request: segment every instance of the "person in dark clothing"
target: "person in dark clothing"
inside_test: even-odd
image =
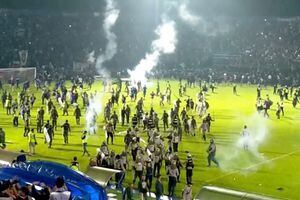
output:
[[[16,162],[25,162],[27,160],[26,155],[23,149],[22,151],[21,149],[20,153],[23,153],[17,157]]]
[[[151,159],[149,158],[146,163],[146,176],[145,180],[147,183],[148,190],[150,193],[152,185],[153,173],[153,169]]]
[[[7,93],[8,92],[4,91],[1,97],[2,103],[3,108],[5,108],[5,104],[7,97]]]
[[[207,123],[207,132],[210,133],[211,122],[214,121],[211,116],[209,112],[208,114],[205,118],[205,122]]]
[[[130,107],[127,105],[126,108],[126,123],[129,124],[129,120],[131,111]]]
[[[219,165],[219,164],[217,160],[215,158],[216,150],[216,146],[213,139],[211,139],[210,142],[210,144],[207,150],[208,155],[207,160],[208,158],[208,167],[212,166],[211,165],[211,161],[213,161],[218,167]]]
[[[155,190],[156,200],[160,200],[161,197],[164,193],[164,189],[163,185],[161,181],[161,176],[159,175],[158,174],[157,179],[155,185]]]
[[[145,98],[146,97],[147,89],[146,85],[144,85],[143,88],[143,97]]]
[[[188,184],[192,184],[192,178],[194,166],[194,163],[192,158],[190,154],[187,155],[186,167],[185,165],[186,173],[186,183]]]
[[[190,130],[192,135],[195,136],[196,131],[197,127],[196,120],[195,121],[194,117],[193,115],[190,123]]]
[[[111,139],[111,144],[113,144],[114,132],[114,128],[112,123],[110,122],[108,122],[106,126],[106,133],[107,145],[109,142],[108,143],[109,139],[110,137]]]
[[[63,134],[64,140],[64,144],[68,144],[68,138],[69,134],[71,131],[70,126],[68,122],[68,120],[66,120],[66,122],[60,127],[63,128]]]
[[[43,107],[41,107],[38,111],[38,116],[40,117],[42,125],[41,123],[41,127],[42,126],[44,125],[44,116],[45,112]]]
[[[23,136],[26,137],[27,137],[30,130],[29,124],[27,121],[24,126],[24,131]]]
[[[146,200],[147,198],[147,191],[148,193],[147,187],[147,183],[145,179],[145,176],[142,176],[142,177],[138,184],[139,193],[141,194],[141,200]]]
[[[124,126],[126,114],[126,110],[125,106],[124,106],[121,111],[121,125]]]
[[[75,110],[74,111],[74,115],[76,119],[76,124],[79,125],[80,125],[81,110],[80,110],[79,106],[76,106]]]
[[[58,113],[55,107],[53,107],[50,113],[50,118],[52,121],[52,125],[55,131],[57,129],[57,125]]]
[[[52,125],[50,123],[48,127],[48,131],[49,139],[48,148],[51,148],[52,147],[52,143],[54,134],[54,129]]]
[[[168,123],[168,118],[169,116],[165,110],[164,109],[163,117],[162,117],[164,130],[165,132],[167,127],[168,128],[169,128]]]
[[[134,129],[136,127],[138,123],[138,119],[136,114],[134,114],[134,116],[132,118],[132,125]]]
[[[0,146],[2,149],[6,148],[5,135],[5,133],[3,129],[1,127],[0,129],[0,145],[2,146]]]
[[[236,95],[237,95],[237,87],[235,83],[233,86],[233,94]]]
[[[81,137],[83,149],[83,153],[82,155],[83,157],[86,153],[89,157],[90,155],[87,149],[87,131],[84,131]]]
[[[13,125],[14,127],[18,127],[19,122],[18,121],[18,114],[14,114],[13,121]]]
[[[131,133],[131,129],[130,128],[126,131],[126,135],[124,137],[125,150],[127,153],[130,144],[132,141]]]
[[[38,110],[37,119],[37,133],[42,133],[42,128],[44,123],[43,118],[44,120],[44,111],[42,107]]]
[[[121,171],[115,174],[115,180],[117,185],[116,188],[118,189],[122,189],[123,187],[122,185],[125,178],[125,166],[123,165],[126,165],[122,162],[121,157],[120,155],[116,155],[114,165],[114,169]]]
[[[116,130],[116,126],[119,120],[118,121],[118,116],[114,110],[112,117],[111,115],[110,119],[112,120],[114,131]]]
[[[75,157],[77,156],[73,157],[73,160],[70,165],[70,168],[76,171],[79,171],[79,162],[77,161],[77,157]]]
[[[161,155],[162,153],[160,149],[158,148],[156,148],[153,155],[155,156],[153,158],[154,162],[153,175],[155,176],[160,175],[160,171],[162,164],[162,155]]]
[[[261,89],[260,85],[258,85],[257,90],[257,99],[261,97]]]
[[[127,186],[123,193],[123,198],[121,199],[126,200],[133,200],[133,184],[131,184]]]

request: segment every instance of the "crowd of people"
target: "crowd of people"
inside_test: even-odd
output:
[[[215,90],[218,82],[233,83],[233,95],[238,95],[237,83],[248,84],[257,84],[256,110],[265,117],[269,117],[269,110],[274,103],[269,96],[263,97],[260,92],[265,85],[273,85],[275,94],[281,98],[277,103],[276,115],[279,120],[284,114],[284,101],[292,98],[292,105],[296,109],[300,98],[300,75],[299,71],[300,55],[298,31],[300,27],[299,18],[284,19],[274,18],[266,19],[259,17],[251,19],[227,19],[229,30],[216,34],[192,34],[187,37],[188,30],[178,36],[178,49],[174,54],[164,58],[160,62],[161,66],[156,68],[151,75],[156,78],[174,78],[179,80],[178,96],[171,110],[165,110],[160,117],[159,111],[154,109],[154,98],[159,99],[161,108],[166,104],[172,104],[172,94],[177,94],[167,81],[166,91],[162,91],[158,80],[155,92],[147,93],[147,87],[140,84],[131,86],[127,84],[123,88],[121,82],[111,87],[106,84],[111,97],[103,109],[106,139],[98,149],[96,157],[90,159],[90,165],[120,170],[115,176],[116,188],[122,190],[124,199],[132,199],[132,189],[137,187],[142,199],[147,199],[149,192],[154,192],[157,200],[164,194],[174,197],[177,183],[182,181],[181,174],[185,173],[185,187],[182,193],[183,199],[192,199],[193,171],[195,167],[193,156],[190,152],[186,152],[186,160],[181,160],[178,154],[182,141],[183,134],[193,137],[200,131],[203,141],[207,141],[207,133],[211,133],[214,117],[208,112],[209,106],[206,94]],[[13,61],[19,60],[19,51],[28,50],[27,66],[36,66],[38,70],[35,86],[42,96],[37,97],[29,89],[29,83],[21,88],[14,81],[10,81],[11,91],[18,91],[17,96],[2,87],[6,82],[0,80],[1,101],[7,115],[12,116],[12,123],[14,127],[24,126],[23,136],[28,142],[28,153],[33,155],[38,142],[35,133],[43,133],[47,147],[52,149],[53,139],[58,129],[62,130],[63,139],[61,142],[66,145],[72,142],[68,140],[73,125],[67,120],[61,125],[57,124],[59,116],[74,115],[76,125],[80,125],[83,117],[92,100],[97,94],[90,91],[93,81],[92,77],[84,73],[76,77],[73,70],[73,61],[87,62],[87,55],[104,44],[100,37],[102,33],[94,25],[100,20],[98,14],[84,14],[84,16],[72,13],[43,12],[22,10],[16,11],[0,9],[0,24],[3,28],[0,39],[0,66],[14,66]],[[15,180],[4,180],[0,182],[0,195],[14,199],[56,199],[55,196],[64,195],[69,196],[62,178],[58,178],[55,190],[43,186],[43,195],[36,191],[35,184],[21,187]],[[130,52],[137,49],[126,37],[118,53],[123,55],[118,56],[120,62],[127,61],[132,64]],[[213,162],[217,166],[221,165],[216,158],[216,143],[211,137],[207,146],[207,164],[209,168]],[[96,134],[97,128],[84,130],[80,136],[82,143],[82,155],[90,156],[87,134]],[[118,152],[113,151],[114,139],[117,135],[123,137],[124,151]],[[184,99],[187,87],[199,87],[199,92],[195,98]],[[133,181],[124,189],[123,182],[129,171],[133,171]],[[5,130],[0,127],[0,147],[6,149]],[[90,127],[97,127],[97,112],[91,114]],[[36,111],[37,117],[31,117],[38,97],[43,104]],[[162,182],[162,176],[168,177],[168,189],[164,190]],[[151,98],[151,108],[147,110],[144,104],[145,98]],[[70,167],[80,170],[76,157]],[[72,86],[67,89],[64,79],[72,81]],[[117,131],[120,126],[128,126],[127,131]],[[244,138],[248,135],[246,124],[243,131]],[[145,132],[148,137],[145,141],[142,136]],[[144,39],[139,37],[139,43],[144,43]],[[199,116],[202,121],[196,121],[195,116]],[[129,106],[129,101],[134,102],[135,106]],[[55,83],[54,88],[50,87],[51,81]],[[121,68],[114,71],[125,71]],[[121,111],[119,116],[116,108]],[[179,25],[179,31],[184,28]],[[248,149],[247,143],[243,148]],[[47,115],[50,120],[45,120]],[[151,183],[156,178],[155,184]],[[188,116],[192,112],[194,116]]]
[[[195,136],[198,127],[194,116],[188,116],[188,111],[192,111],[203,117],[203,121],[201,125],[202,140],[206,141],[206,133],[210,132],[213,119],[207,111],[209,105],[205,98],[205,91],[198,92],[196,104],[192,98],[186,99],[186,103],[183,107],[179,97],[170,112],[164,111],[163,116],[158,116],[158,112],[152,108],[147,112],[144,107],[144,101],[147,97],[145,87],[138,87],[134,90],[129,90],[127,83],[122,92],[128,93],[128,96],[122,95],[121,103],[119,97],[122,90],[122,85],[115,85],[110,88],[111,97],[104,108],[103,117],[105,123],[106,141],[100,146],[96,158],[90,160],[90,165],[111,168],[121,170],[116,175],[115,179],[118,189],[122,189],[125,176],[130,169],[134,171],[133,185],[138,180],[138,189],[143,194],[143,198],[147,197],[148,192],[153,191],[152,181],[156,176],[155,191],[158,197],[163,194],[167,194],[172,197],[174,193],[176,185],[180,180],[180,175],[185,168],[186,176],[186,190],[188,190],[187,196],[191,196],[192,192],[191,188],[194,165],[193,157],[188,151],[186,161],[181,161],[178,154],[183,133],[191,136]],[[24,127],[23,137],[28,139],[28,153],[32,155],[36,153],[35,148],[38,142],[43,142],[48,144],[48,148],[52,147],[54,135],[58,128],[62,129],[63,142],[67,146],[69,142],[68,137],[71,131],[71,126],[67,119],[61,126],[58,126],[57,121],[59,114],[58,110],[62,110],[62,115],[69,116],[69,110],[73,111],[76,124],[80,126],[80,120],[83,110],[87,110],[90,101],[96,93],[87,94],[87,92],[80,89],[81,87],[90,88],[88,83],[83,84],[80,79],[74,79],[73,85],[67,89],[62,81],[58,81],[53,88],[47,86],[47,81],[42,84],[42,88],[36,87],[40,92],[40,97],[36,97],[32,90],[16,88],[16,85],[10,85],[12,91],[16,90],[20,92],[15,97],[8,91],[2,90],[2,103],[7,115],[12,117],[12,123],[15,128],[22,124]],[[109,147],[109,142],[114,146],[113,139],[116,135],[124,136],[124,151],[117,153]],[[208,150],[208,167],[213,160],[218,167],[219,163],[215,158],[216,147],[212,138]],[[94,134],[94,131],[86,130],[81,135],[83,154],[89,156],[87,134]],[[160,179],[163,166],[166,172],[165,175],[169,177],[168,189],[165,193]],[[36,121],[33,121],[32,112],[37,98],[40,98],[42,106],[37,108],[36,113]],[[3,149],[6,147],[5,136],[5,131],[1,127],[0,134],[0,143]],[[142,97],[138,99],[136,98],[127,99],[127,97],[132,97],[131,91],[142,92]],[[34,132],[43,133],[44,137],[44,141],[38,141]],[[122,104],[121,117],[119,117],[115,110],[118,104]],[[125,132],[117,132],[118,126],[130,126]],[[157,99],[162,94],[158,81],[157,86]],[[77,159],[74,159],[71,166],[74,169],[78,167]],[[170,82],[168,82],[166,91],[170,94],[172,90]],[[165,103],[171,103],[171,96],[162,100]],[[146,131],[148,138],[145,142],[141,136]],[[133,110],[128,101],[137,103]],[[97,118],[100,116],[95,115],[93,121],[97,124]],[[45,115],[49,116],[50,120],[45,120]],[[163,123],[163,131],[161,127],[161,120]],[[22,123],[18,122],[21,117]],[[82,101],[78,101],[81,96]]]
[[[174,63],[171,64],[162,62],[162,67],[157,67],[154,72],[154,77],[161,78],[168,78],[173,77],[177,79],[184,78],[199,77],[203,80],[216,82],[231,81],[238,83],[265,84],[272,84],[279,83],[283,85],[299,85],[299,61],[300,57],[298,44],[300,39],[297,36],[300,24],[299,18],[282,19],[274,17],[270,18],[257,17],[249,18],[227,18],[224,23],[229,27],[221,33],[212,35],[209,32],[200,34],[194,33],[188,34],[188,30],[181,30],[185,33],[179,35],[179,41],[177,50],[174,56],[169,56]],[[219,29],[216,25],[213,29]]]
[[[90,159],[90,166],[99,166],[119,170],[115,177],[117,189],[123,189],[123,182],[128,171],[134,171],[132,183],[124,192],[124,196],[132,194],[127,191],[136,186],[144,199],[147,198],[147,194],[153,191],[158,197],[164,194],[173,197],[177,182],[181,181],[181,173],[185,171],[187,195],[192,195],[191,187],[194,165],[193,156],[186,151],[186,160],[181,160],[178,154],[183,134],[193,137],[199,131],[202,135],[203,142],[207,140],[206,134],[211,132],[211,127],[214,120],[208,111],[210,105],[206,97],[208,92],[215,93],[216,85],[202,81],[197,84],[192,80],[186,81],[179,81],[178,97],[175,101],[170,111],[164,110],[161,117],[153,107],[153,99],[150,110],[145,110],[144,101],[148,98],[156,98],[161,99],[160,106],[164,107],[164,103],[172,105],[171,94],[176,93],[169,82],[166,83],[166,89],[162,92],[159,80],[156,84],[156,92],[147,95],[147,88],[139,83],[130,87],[126,84],[122,86],[122,82],[112,85],[106,84],[104,90],[108,91],[111,95],[103,110],[103,116],[106,139],[98,149],[97,157]],[[58,127],[57,121],[59,114],[58,110],[62,110],[62,116],[69,116],[69,111],[72,110],[76,124],[80,125],[80,118],[84,115],[82,110],[88,110],[90,100],[98,94],[96,92],[88,94],[92,82],[83,82],[81,78],[74,78],[71,87],[67,88],[63,80],[58,80],[53,88],[48,86],[47,81],[35,88],[40,91],[41,105],[37,110],[36,122],[32,121],[31,113],[37,98],[32,92],[23,87],[18,89],[16,85],[10,85],[12,91],[19,90],[18,95],[13,97],[9,91],[2,90],[2,107],[6,110],[6,114],[12,117],[13,126],[19,127],[19,116],[24,124],[24,131],[23,136],[28,139],[28,154],[35,154],[35,147],[38,143],[34,132],[44,134],[44,143],[48,143],[48,148],[52,147],[54,135],[58,128],[62,128],[63,144],[68,145],[71,126],[68,120]],[[279,96],[282,101],[277,103],[278,108],[276,114],[278,118],[284,115],[284,101],[292,97],[294,108],[298,104],[300,96],[299,87],[282,87],[274,84],[274,94]],[[263,98],[261,94],[262,86],[258,84],[256,110],[265,117],[269,117],[268,111],[273,104],[269,96]],[[208,167],[213,162],[219,167],[219,163],[216,159],[216,146],[213,139],[210,140],[207,150],[207,157]],[[82,155],[89,155],[87,135],[96,133],[96,129],[83,131],[81,136],[82,144]],[[124,150],[120,152],[115,152],[110,145],[114,146],[114,140],[116,136],[124,137]],[[200,92],[196,95],[196,99],[188,98],[183,101],[188,87],[198,87]],[[0,144],[2,148],[6,148],[5,131],[0,127]],[[168,176],[168,190],[164,191],[160,176]],[[97,126],[98,114],[94,113],[92,124]],[[78,170],[77,158],[74,158],[71,167]],[[237,85],[233,83],[233,96],[238,94]],[[130,127],[125,131],[117,132],[120,126]],[[202,120],[198,125],[194,116],[199,116]],[[157,180],[154,188],[152,182],[156,176]],[[120,109],[121,116],[117,115],[116,108]],[[145,132],[147,136],[146,142],[142,136]],[[50,120],[45,120],[45,115],[49,115]],[[137,98],[139,92],[142,96]],[[134,107],[128,105],[134,103]],[[187,113],[193,113],[190,117]],[[85,87],[87,91],[81,89]]]
[[[300,79],[299,70],[300,54],[298,45],[299,41],[298,32],[300,25],[299,18],[258,17],[246,18],[223,17],[222,22],[227,28],[218,27],[219,19],[216,17],[206,21],[216,24],[211,31],[198,33],[187,28],[182,22],[178,21],[178,42],[176,52],[161,59],[159,66],[153,74],[157,77],[164,77],[187,78],[192,75],[196,75],[205,81],[215,81],[232,80],[238,82],[261,84],[270,83],[279,83],[285,85],[298,85]],[[20,60],[19,51],[28,50],[27,66],[38,67],[39,71],[51,71],[51,78],[54,80],[61,76],[66,76],[70,78],[73,74],[73,62],[87,63],[88,55],[94,51],[94,57],[101,53],[101,49],[106,43],[101,26],[95,28],[95,24],[102,20],[102,16],[96,13],[71,13],[55,11],[18,10],[0,9],[0,24],[3,28],[0,39],[0,65],[4,67],[13,66],[13,62]],[[108,64],[112,72],[128,72],[122,66],[133,67],[139,57],[128,53],[137,51],[141,52],[149,50],[143,45],[146,38],[150,40],[151,34],[147,34],[143,37],[137,36],[133,38],[122,30],[132,26],[138,21],[131,16],[127,16],[126,25],[120,22],[115,34],[123,41],[120,45],[116,57],[119,59],[112,59]],[[86,69],[82,73],[87,73]]]
[[[48,186],[43,183],[38,182],[38,181],[31,184],[29,184],[25,185],[15,178],[14,179],[0,180],[0,197],[1,199],[12,200],[59,200],[57,199],[65,200],[69,200],[71,196],[71,192],[68,191],[67,187],[63,178],[62,177],[58,177],[55,182],[55,186],[52,188]]]
[[[118,85],[116,90],[111,89],[112,94],[104,109],[104,118],[107,122],[105,128],[107,140],[102,143],[95,158],[90,160],[90,166],[99,166],[119,170],[115,178],[118,190],[123,188],[122,184],[125,177],[131,169],[134,173],[132,183],[129,187],[129,189],[135,185],[140,193],[142,199],[146,199],[149,192],[153,191],[159,200],[162,194],[166,194],[170,197],[174,196],[176,184],[181,181],[181,175],[185,170],[186,176],[186,186],[183,192],[185,199],[192,199],[192,189],[191,189],[194,166],[193,156],[187,151],[186,160],[181,160],[178,154],[183,134],[194,136],[199,129],[202,134],[203,141],[206,141],[206,134],[210,133],[212,123],[214,120],[211,115],[207,112],[209,105],[205,98],[206,92],[200,89],[196,102],[191,98],[187,99],[184,106],[179,97],[175,102],[173,108],[169,111],[164,111],[161,117],[157,113],[152,106],[149,111],[145,110],[144,104],[146,89],[137,84],[134,89],[129,90],[125,88],[125,92],[128,92],[129,101],[123,94],[122,101],[121,117],[118,116],[115,111],[113,112],[115,104],[119,105],[119,95],[117,91],[121,91],[122,86]],[[122,135],[124,138],[124,151],[116,153],[109,145],[109,138],[111,138],[111,145],[113,145],[113,137]],[[216,147],[213,139],[211,139],[207,150],[208,155],[207,159],[209,167],[213,161],[219,167],[219,162],[215,159],[216,151]],[[168,176],[168,187],[166,192],[164,192],[161,183],[161,176]],[[193,116],[188,116],[189,111],[193,112],[204,119],[199,126]],[[156,99],[160,97],[164,91],[160,91],[160,84],[158,81],[156,90],[157,94]],[[130,126],[125,132],[117,132],[118,126]],[[137,91],[143,93],[143,97],[136,99],[132,93]],[[169,81],[166,86],[166,94],[171,93],[172,89]],[[127,102],[136,102],[136,105],[132,111]],[[162,98],[165,103],[171,103],[171,99],[166,98]],[[142,137],[143,132],[148,136],[146,142]],[[154,189],[152,182],[155,177],[157,178]],[[124,196],[130,195],[125,191]],[[149,98],[153,98],[151,94]],[[165,174],[161,173],[165,170]]]

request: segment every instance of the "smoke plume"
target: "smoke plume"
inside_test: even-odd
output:
[[[96,120],[97,122],[97,117],[98,117],[102,110],[102,105],[101,101],[102,97],[100,94],[97,93],[90,97],[89,101],[89,105],[86,111],[86,116],[85,114],[86,122],[86,129],[88,132],[88,133],[92,134],[96,133],[97,129],[97,125]]]
[[[115,24],[119,16],[120,11],[116,7],[116,2],[113,0],[106,0],[106,6],[104,16],[103,27],[106,39],[107,39],[107,44],[104,52],[95,59],[95,52],[93,51],[88,54],[88,63],[94,63],[96,59],[96,69],[99,75],[102,75],[109,83],[110,75],[107,70],[102,65],[107,61],[112,59],[117,52],[117,46],[116,39],[117,39],[116,35],[112,32],[112,28]],[[97,129],[97,124],[96,122],[98,117],[102,110],[102,102],[101,104],[102,96],[97,93],[90,97],[89,101],[89,105],[86,111],[86,130],[91,134],[96,133]]]
[[[132,84],[134,84],[139,81],[141,81],[142,85],[146,84],[147,81],[146,74],[150,72],[158,63],[161,55],[164,54],[169,54],[173,53],[176,49],[177,39],[177,35],[175,27],[175,23],[176,22],[163,19],[162,23],[156,28],[155,33],[158,37],[156,40],[152,41],[151,48],[151,52],[147,53],[146,54],[145,56],[134,69],[135,70],[128,70]]]
[[[259,151],[259,149],[266,140],[268,133],[267,119],[257,114],[255,114],[250,117],[244,118],[246,117],[239,117],[245,122],[241,126],[238,137],[235,141],[232,146],[223,147],[222,152],[220,152],[220,161],[221,169],[226,170],[241,169],[245,169],[256,164],[261,162],[265,160],[265,158]],[[248,137],[241,136],[243,125],[247,125],[249,133],[250,133]],[[244,144],[248,144],[248,150],[244,150]]]
[[[197,32],[204,35],[209,36],[215,36],[219,34],[222,34],[227,33],[230,31],[230,27],[228,23],[221,17],[215,16],[213,20],[204,19],[204,18],[198,15],[194,14],[188,9],[189,1],[190,0],[183,0],[181,4],[178,7],[178,14],[181,20],[192,27]]]
[[[113,0],[106,0],[105,18],[103,23],[103,27],[105,34],[105,36],[108,42],[106,46],[105,50],[103,54],[99,55],[96,61],[96,66],[97,72],[101,75],[106,78],[109,78],[109,74],[105,68],[103,67],[103,63],[107,61],[112,59],[117,52],[117,41],[116,43],[117,36],[113,33],[111,29],[115,24],[119,16],[119,12],[120,12],[116,7],[116,2]]]
[[[190,24],[190,25],[195,26],[199,24],[201,19],[199,16],[194,15],[191,13],[189,11],[187,7],[188,1],[186,1],[181,4],[180,5],[178,9],[179,15],[182,20]]]
[[[87,56],[87,62],[92,64],[95,63],[96,58],[95,57],[95,51],[90,52]]]

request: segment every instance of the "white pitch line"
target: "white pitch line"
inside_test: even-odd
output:
[[[126,131],[122,131],[115,134],[116,135],[124,135],[128,132]]]
[[[248,170],[252,168],[254,168],[261,165],[272,162],[276,160],[282,159],[296,153],[300,151],[300,149],[298,150],[296,150],[292,152],[284,154],[280,156],[272,158],[273,159],[266,160],[256,164],[250,166],[242,169],[232,171],[232,172],[222,175],[212,179],[210,179],[204,182],[208,183],[224,177],[229,176],[236,173],[240,172],[244,170]]]
[[[141,141],[145,144],[148,144],[144,141],[146,140],[143,140],[141,137],[140,140]]]

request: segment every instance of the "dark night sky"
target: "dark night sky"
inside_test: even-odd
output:
[[[207,15],[212,15],[219,14],[223,15],[244,16],[242,15],[251,16],[300,16],[300,0],[190,0],[196,12],[201,13]],[[104,5],[104,0],[0,0],[0,8],[25,9],[41,9],[69,11],[89,12],[98,11],[94,9],[101,7],[103,3]],[[152,9],[154,5],[161,4],[164,2],[171,0],[118,0],[120,4],[124,5],[129,9],[136,7],[142,6],[142,4],[149,6],[149,9]],[[181,1],[183,0],[176,0]]]

